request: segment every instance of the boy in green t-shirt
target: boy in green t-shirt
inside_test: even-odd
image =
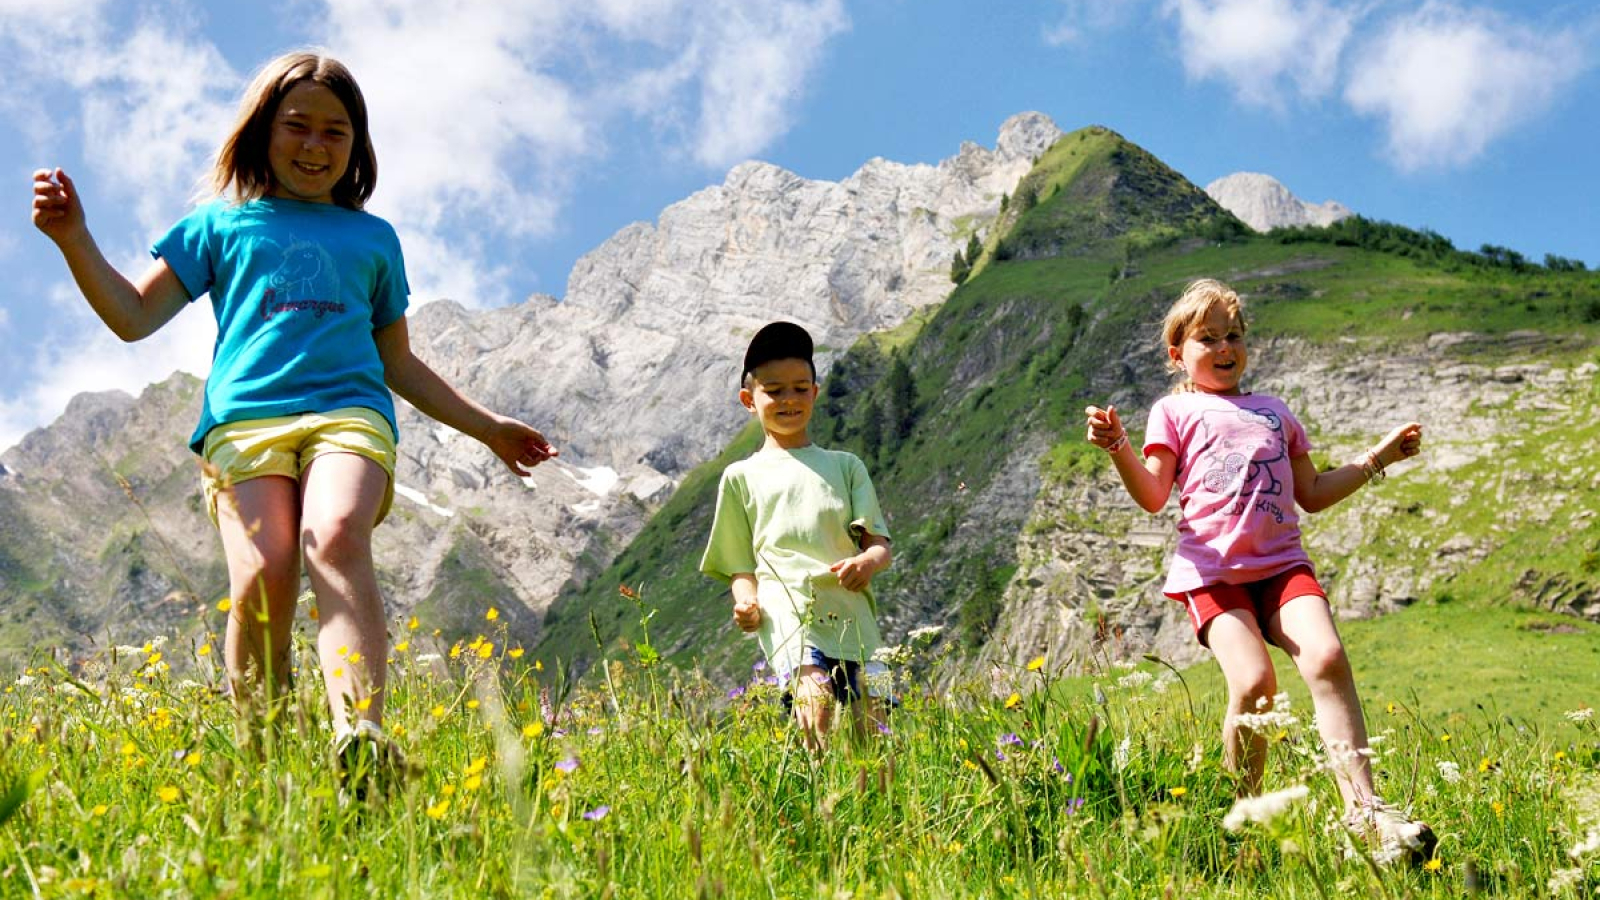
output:
[[[757,454],[729,466],[722,475],[712,529],[700,571],[732,585],[734,621],[742,631],[756,633],[765,656],[791,692],[794,714],[808,748],[822,750],[832,721],[834,700],[850,705],[858,733],[881,723],[884,667],[870,659],[881,643],[869,581],[891,563],[889,535],[865,464],[851,453],[812,446],[807,431],[818,391],[811,336],[797,324],[776,321],[757,332],[745,354],[739,399],[761,424],[766,438]]]

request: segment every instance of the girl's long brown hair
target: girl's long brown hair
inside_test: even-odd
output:
[[[273,120],[285,95],[297,84],[308,81],[327,87],[341,101],[350,117],[353,137],[348,168],[331,192],[334,204],[359,211],[376,186],[377,168],[368,127],[368,112],[360,89],[348,69],[335,59],[312,51],[296,51],[272,60],[261,69],[243,96],[236,125],[220,149],[210,178],[213,191],[242,203],[267,195],[275,185],[267,154]]]

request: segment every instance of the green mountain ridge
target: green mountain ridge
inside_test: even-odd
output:
[[[878,578],[880,616],[891,641],[922,624],[942,624],[959,659],[1001,659],[1046,647],[1084,659],[1161,611],[1152,583],[1164,562],[1160,536],[1172,532],[1171,516],[1135,516],[1101,455],[1082,440],[1082,407],[1114,400],[1139,431],[1144,408],[1168,389],[1155,339],[1159,318],[1187,280],[1208,275],[1228,280],[1248,298],[1254,341],[1279,357],[1259,370],[1262,387],[1333,414],[1307,419],[1326,465],[1385,431],[1388,420],[1343,422],[1339,410],[1364,403],[1375,370],[1398,372],[1383,389],[1427,412],[1431,397],[1406,393],[1408,359],[1426,372],[1410,393],[1480,372],[1511,405],[1478,411],[1474,383],[1460,383],[1457,421],[1523,427],[1531,443],[1562,441],[1564,429],[1593,429],[1596,397],[1592,374],[1547,386],[1595,361],[1600,275],[1519,265],[1454,250],[1431,234],[1365,221],[1256,236],[1169,167],[1108,129],[1092,127],[1062,137],[1025,177],[964,283],[943,303],[894,330],[860,340],[828,372],[812,430],[818,444],[855,451],[871,469],[895,537],[895,566]],[[1306,530],[1332,590],[1360,588],[1375,577],[1374,609],[1421,601],[1544,599],[1593,616],[1600,542],[1592,517],[1572,519],[1600,488],[1600,461],[1587,448],[1551,481],[1564,499],[1547,518],[1515,517],[1515,541],[1493,534],[1508,512],[1452,496],[1439,480],[1454,472],[1481,481],[1521,459],[1513,446],[1500,458],[1439,463],[1312,519]],[[580,664],[646,638],[673,664],[731,676],[746,669],[758,652],[731,627],[726,591],[696,572],[721,469],[760,446],[753,424],[720,457],[695,470],[629,547],[596,578],[567,588],[548,612],[538,654]],[[1427,509],[1426,539],[1396,546],[1386,516],[1421,519]],[[1567,397],[1564,415],[1515,408],[1517,392]],[[1090,576],[1074,568],[1091,549],[1111,560]],[[1429,553],[1459,535],[1472,547],[1464,553]],[[1569,551],[1552,535],[1576,522]],[[1301,384],[1297,371],[1326,372],[1322,382]],[[638,601],[620,595],[622,585],[643,591]],[[1048,608],[1030,623],[1018,610]],[[1065,533],[1073,550],[1049,549]]]

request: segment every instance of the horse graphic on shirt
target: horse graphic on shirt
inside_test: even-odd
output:
[[[1278,496],[1283,494],[1283,483],[1275,474],[1271,464],[1286,460],[1288,453],[1282,418],[1271,409],[1252,409],[1240,407],[1232,410],[1207,410],[1202,412],[1200,427],[1204,452],[1200,462],[1204,469],[1201,481],[1209,493],[1236,496],[1247,494]]]
[[[289,245],[283,249],[283,260],[268,280],[279,299],[294,300],[327,299],[316,295],[326,291],[321,281],[325,273],[332,274],[332,260],[320,245],[292,238]]]

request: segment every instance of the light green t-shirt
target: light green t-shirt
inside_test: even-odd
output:
[[[862,533],[890,537],[866,466],[854,454],[809,446],[794,450],[766,449],[727,467],[722,476],[711,534],[699,569],[726,583],[736,574],[755,573],[762,620],[757,636],[770,663],[781,673],[797,669],[803,645],[810,644],[832,658],[865,662],[881,644],[872,593],[845,590],[828,567],[860,552],[856,536]]]

